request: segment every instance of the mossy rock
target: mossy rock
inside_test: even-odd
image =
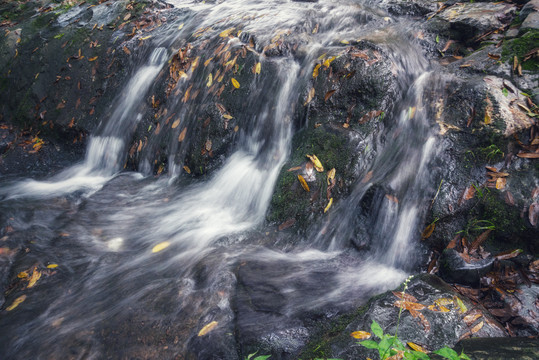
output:
[[[517,38],[504,42],[502,53],[502,60],[512,62],[515,55],[521,64],[523,70],[535,71],[539,71],[539,61],[536,57],[532,57],[528,60],[523,62],[524,56],[532,50],[536,48],[539,41],[539,30],[532,29],[521,36]]]

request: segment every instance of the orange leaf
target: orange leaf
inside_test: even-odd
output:
[[[324,101],[327,102],[327,100],[337,91],[334,89],[329,91],[325,94],[324,99]]]
[[[173,129],[177,127],[177,125],[178,127],[180,123],[180,119],[178,119],[174,121],[171,127]]]
[[[411,310],[421,310],[425,308],[425,305],[419,303],[407,301],[405,300],[397,300],[396,302],[395,300],[394,306],[410,311]]]
[[[185,139],[186,134],[187,130],[187,127],[184,127],[184,128],[180,134],[178,138],[178,141],[181,142]]]
[[[32,288],[40,278],[42,274],[34,268],[33,272],[30,278],[29,283],[27,287],[28,288]]]
[[[516,155],[521,158],[527,158],[534,159],[539,158],[539,153],[520,153]]]
[[[213,321],[206,325],[199,331],[198,336],[203,336],[207,334],[211,331],[216,327],[217,327],[218,323],[217,321]]]
[[[471,333],[473,334],[478,332],[484,325],[484,322],[482,321],[476,325],[471,329]]]
[[[431,223],[431,224],[427,226],[424,230],[421,235],[421,239],[425,239],[429,238],[432,234],[435,228],[435,223]]]
[[[88,59],[91,63],[92,62],[98,59],[98,56],[93,57]]]

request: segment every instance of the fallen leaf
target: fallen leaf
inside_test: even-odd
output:
[[[177,119],[172,123],[171,128],[174,129],[179,126],[180,122],[180,119],[179,118]]]
[[[373,175],[373,171],[372,170],[368,172],[364,177],[361,182],[364,183],[368,183],[371,179]]]
[[[259,62],[257,62],[255,66],[255,74],[260,74],[261,72],[261,63]]]
[[[421,239],[428,239],[432,234],[435,228],[435,223],[433,222],[425,228],[421,235]]]
[[[58,264],[50,264],[46,266],[46,267],[50,269],[57,268],[58,266]]]
[[[505,260],[513,258],[519,255],[519,254],[523,252],[523,250],[521,249],[514,249],[516,250],[511,250],[500,253],[494,256],[497,260]]]
[[[323,63],[324,67],[328,68],[330,66],[331,62],[332,62],[337,58],[334,56],[331,57],[326,59]]]
[[[98,59],[98,56],[93,57],[88,59],[91,63],[92,62]]]
[[[183,165],[183,169],[189,174],[191,174],[191,171],[189,167],[185,165],[184,167]]]
[[[490,228],[479,235],[470,246],[470,251],[473,251],[478,249],[481,244],[485,242],[489,235],[492,230]]]
[[[407,345],[412,349],[416,351],[424,353],[428,353],[428,351],[424,348],[421,346],[411,342],[407,342]]]
[[[235,78],[231,78],[232,85],[236,88],[238,89],[240,88],[240,84]]]
[[[326,103],[328,99],[332,97],[331,96],[337,91],[334,89],[329,91],[325,94],[324,99],[324,100]]]
[[[212,147],[212,141],[209,139],[207,139],[205,143],[205,150],[209,152],[211,151]]]
[[[14,309],[20,304],[25,301],[25,300],[27,296],[26,295],[22,295],[15,299],[12,304],[8,307],[7,306],[6,311],[10,311]]]
[[[391,194],[385,194],[385,198],[386,198],[390,201],[397,204],[399,203],[399,201],[397,197]]]
[[[394,302],[394,306],[410,311],[411,310],[421,310],[425,308],[425,305],[419,303],[407,301],[405,300],[398,300]]]
[[[371,333],[364,331],[355,331],[350,334],[350,336],[356,339],[361,340],[367,339],[371,337]]]
[[[310,192],[310,190],[308,185],[306,181],[302,175],[298,175],[298,179],[300,183],[304,189],[305,191]]]
[[[473,198],[475,194],[476,190],[476,188],[472,185],[465,189],[462,199],[465,200],[469,200]]]
[[[294,218],[290,218],[284,222],[283,223],[279,225],[278,230],[281,231],[286,229],[294,225],[296,221],[296,219]]]
[[[311,88],[309,92],[306,100],[304,104],[304,106],[310,103],[314,97],[315,93],[315,88],[313,88],[315,87]]]
[[[316,155],[312,154],[314,155],[306,155],[312,162],[314,164],[315,168],[318,172],[323,172],[324,170],[323,166],[319,159],[318,159]]]
[[[302,169],[302,168],[301,166],[298,166],[290,168],[286,171],[290,172],[295,171]]]
[[[324,214],[325,213],[329,210],[332,205],[333,201],[333,198],[330,198],[328,203],[324,210]]]
[[[181,142],[185,139],[186,134],[187,130],[187,127],[184,127],[184,128],[180,134],[179,133],[178,141]]]
[[[332,169],[328,171],[327,176],[327,184],[330,185],[332,181],[335,177],[336,173],[336,169],[334,168],[332,168]]]
[[[454,299],[456,304],[459,308],[460,313],[464,314],[465,313],[468,311],[467,307],[465,305],[459,297],[455,296]]]
[[[122,46],[124,47],[122,48],[125,54],[126,53],[127,55],[131,55],[131,52],[126,46]]]
[[[476,325],[471,329],[471,333],[473,334],[478,332],[484,325],[484,322],[482,321]]]
[[[482,317],[482,314],[479,312],[476,312],[469,314],[464,317],[463,320],[468,326],[471,326],[478,318]]]
[[[217,327],[218,323],[217,321],[213,321],[206,325],[199,331],[198,336],[203,336],[207,334],[211,331]]]
[[[227,37],[233,32],[235,28],[233,27],[231,28],[229,28],[223,31],[219,34],[219,37]]]
[[[29,282],[27,288],[31,288],[35,285],[42,275],[41,272],[34,268],[33,272],[29,280]]]
[[[213,77],[211,73],[208,76],[206,85],[207,87],[211,87],[211,86],[213,82]]]
[[[516,155],[521,158],[527,158],[534,159],[539,158],[539,153],[520,153]]]
[[[170,242],[166,241],[164,242],[162,242],[156,245],[152,248],[152,253],[156,253],[161,251],[170,246]]]
[[[397,298],[410,302],[418,302],[418,301],[413,295],[402,292],[392,291],[392,292]]]
[[[317,78],[319,74],[319,69],[321,66],[321,64],[317,64],[314,69],[313,72],[313,78]]]
[[[507,180],[505,177],[498,177],[496,181],[496,189],[500,190],[504,188],[505,188]]]

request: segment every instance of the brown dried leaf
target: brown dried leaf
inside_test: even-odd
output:
[[[522,158],[536,159],[539,158],[539,153],[520,153],[516,155],[519,157]]]
[[[413,310],[418,311],[416,310],[421,310],[425,308],[425,305],[419,303],[403,300],[396,300],[393,305],[397,307],[402,308],[409,311]]]
[[[471,326],[475,321],[481,317],[482,317],[482,314],[479,312],[474,312],[464,316],[463,321],[469,326]]]
[[[296,221],[296,219],[294,218],[289,218],[289,219],[285,221],[285,222],[280,225],[279,224],[278,230],[281,231],[286,229],[294,225]]]
[[[435,224],[434,222],[430,224],[424,229],[424,230],[421,235],[421,239],[428,239],[432,234],[435,228]]]
[[[324,100],[326,103],[328,99],[332,97],[331,96],[337,91],[334,89],[329,91],[325,94],[324,99]]]
[[[412,295],[407,293],[402,292],[392,291],[393,294],[398,298],[405,301],[418,303],[417,302],[419,301]]]
[[[211,151],[212,147],[212,141],[209,139],[207,139],[205,143],[205,150],[209,152]]]
[[[528,217],[531,225],[535,227],[538,224],[539,220],[539,204],[535,202],[531,204],[529,208],[529,212]]]
[[[513,250],[509,250],[504,252],[502,252],[494,256],[496,259],[501,260],[505,260],[513,258],[519,255],[519,254],[523,252],[523,250],[521,249],[517,249]]]
[[[180,134],[179,133],[178,141],[180,142],[184,141],[185,137],[186,137],[187,127],[184,127],[184,128]]]
[[[484,321],[482,321],[476,325],[471,329],[471,333],[474,334],[478,332],[484,325]]]
[[[397,197],[391,194],[385,194],[385,198],[386,198],[390,201],[397,204],[399,203],[399,201]]]
[[[474,251],[478,249],[480,245],[484,243],[488,237],[492,230],[490,228],[479,235],[470,246],[470,251]]]
[[[300,170],[303,168],[300,166],[295,166],[297,167],[293,167],[287,170],[289,172]]]

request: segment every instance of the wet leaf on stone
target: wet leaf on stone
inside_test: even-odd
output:
[[[213,77],[211,73],[210,73],[207,78],[207,82],[206,85],[207,87],[211,87],[211,86],[213,82]]]
[[[413,310],[415,311],[424,309],[425,305],[419,303],[407,301],[405,300],[398,300],[394,302],[394,306],[401,308],[408,311]]]
[[[467,188],[466,189],[463,195],[463,200],[469,200],[473,198],[475,194],[476,190],[475,186],[472,185]]]
[[[305,191],[310,192],[309,186],[308,185],[306,181],[302,175],[298,175],[298,179],[301,185],[304,189]]]
[[[261,63],[259,62],[257,62],[255,66],[255,74],[260,74],[261,72]]]
[[[482,321],[476,325],[471,329],[471,333],[473,334],[479,332],[477,331],[481,330],[484,325],[484,322]]]
[[[207,334],[213,330],[217,327],[218,323],[217,321],[213,321],[206,325],[199,331],[198,336],[203,336]]]
[[[372,336],[371,333],[364,331],[355,331],[350,334],[350,336],[356,339],[363,340],[370,338]]]
[[[329,68],[330,64],[337,58],[334,56],[328,58],[323,62],[323,66],[327,68]]]
[[[177,119],[172,123],[171,128],[174,129],[179,126],[180,122],[180,119],[179,118]]]
[[[290,168],[286,171],[290,172],[295,171],[302,169],[302,168],[301,166],[298,166]]]
[[[224,114],[222,115],[224,119],[230,120],[234,118],[229,114]]]
[[[411,302],[418,302],[418,301],[413,295],[402,292],[392,291],[393,294],[399,299]]]
[[[236,88],[238,89],[240,88],[240,84],[235,78],[231,78],[232,85]]]
[[[432,234],[435,229],[435,224],[434,222],[430,224],[429,224],[424,230],[421,235],[421,239],[428,239]]]
[[[455,302],[458,307],[460,312],[463,314],[467,312],[468,310],[466,306],[459,297],[455,296],[454,298]]]
[[[184,164],[183,169],[189,174],[191,174],[191,171],[189,167],[185,165]]]
[[[539,153],[520,153],[516,155],[521,158],[527,158],[534,159],[539,158]]]
[[[58,267],[58,264],[50,264],[46,266],[48,269],[53,269]]]
[[[469,326],[475,322],[475,321],[481,317],[482,317],[482,314],[479,312],[475,312],[464,316],[463,321]]]
[[[332,169],[328,171],[327,176],[327,184],[330,185],[332,181],[335,177],[336,173],[336,169],[334,168],[332,168]]]
[[[334,89],[329,91],[325,94],[324,99],[324,100],[326,103],[328,99],[329,101],[329,98],[331,98],[331,96],[337,91]]]
[[[223,31],[219,34],[219,37],[227,37],[233,32],[235,28],[233,27],[231,28],[229,28]]]
[[[20,272],[17,276],[19,278],[27,278],[29,276],[27,272],[25,271]]]
[[[152,248],[152,253],[156,253],[161,251],[170,246],[170,242],[166,241],[164,242],[162,242],[156,245]]]
[[[304,104],[304,106],[310,103],[314,97],[315,93],[315,88],[313,88],[315,87],[311,88],[309,92],[306,100]]]
[[[23,302],[24,302],[27,296],[26,295],[22,295],[15,299],[11,305],[6,308],[6,311],[11,311],[14,309]]]
[[[519,255],[519,254],[523,252],[523,250],[521,249],[514,249],[516,250],[511,250],[500,253],[494,256],[497,260],[505,260],[513,258]]]
[[[428,351],[424,348],[423,347],[412,342],[407,342],[407,345],[412,349],[416,351],[424,353],[428,353]]]
[[[333,201],[333,198],[330,198],[328,203],[324,210],[324,214],[325,213],[329,210],[332,205]]]
[[[29,282],[27,288],[31,288],[35,285],[42,275],[41,272],[34,268],[33,272],[29,280]]]
[[[473,251],[478,249],[480,245],[484,243],[492,231],[490,228],[479,235],[470,246],[470,251]]]
[[[313,72],[313,78],[317,78],[319,74],[319,70],[321,66],[321,64],[317,64],[314,69]]]
[[[180,134],[179,133],[178,141],[180,142],[184,141],[185,137],[186,137],[187,127],[184,127],[184,128]]]
[[[385,194],[385,198],[386,198],[390,201],[397,204],[399,203],[399,201],[397,197],[391,194]]]
[[[306,155],[312,162],[315,168],[318,172],[323,172],[324,170],[323,166],[319,159],[318,159],[316,155],[312,154],[314,155]]]
[[[504,177],[498,177],[496,181],[496,189],[500,190],[505,188],[507,181],[508,180]]]

